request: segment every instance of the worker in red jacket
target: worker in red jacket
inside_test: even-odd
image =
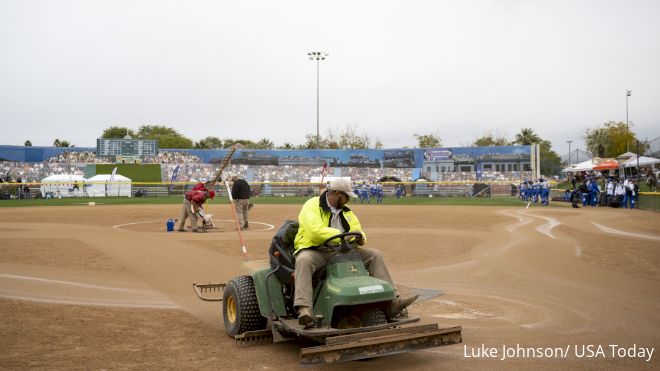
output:
[[[210,198],[213,199],[215,195],[214,190],[207,190],[204,183],[197,183],[192,189],[185,194],[183,204],[182,211],[179,220],[178,232],[185,232],[185,221],[190,216],[192,232],[201,232],[198,226],[198,212],[206,200]]]

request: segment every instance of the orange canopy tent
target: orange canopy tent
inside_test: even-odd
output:
[[[619,168],[619,164],[617,160],[609,158],[605,159],[600,159],[600,161],[597,161],[595,157],[594,159],[594,163],[593,170],[599,171],[608,170],[615,170]]]

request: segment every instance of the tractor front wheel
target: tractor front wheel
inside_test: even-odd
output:
[[[223,316],[225,328],[228,335],[233,336],[249,331],[261,330],[266,328],[267,318],[261,316],[259,308],[253,280],[251,276],[239,276],[227,282],[223,295]]]

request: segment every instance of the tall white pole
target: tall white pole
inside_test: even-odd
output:
[[[627,152],[631,151],[630,150],[629,146],[630,144],[629,136],[630,136],[629,124],[628,113],[628,104],[629,98],[631,95],[631,90],[626,90],[626,121],[627,135],[626,139],[627,145]]]
[[[320,61],[317,57],[316,62],[317,60],[317,121],[316,142],[316,148],[319,149],[320,147],[320,133],[319,112],[319,105],[320,79],[319,75],[320,71]]]
[[[320,102],[320,61],[325,60],[329,54],[324,52],[317,51],[315,52],[308,52],[308,56],[310,60],[315,60],[317,63],[317,112],[316,148],[319,149],[320,147]]]

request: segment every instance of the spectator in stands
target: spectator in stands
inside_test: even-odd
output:
[[[198,183],[190,191],[185,194],[181,213],[179,220],[178,232],[185,232],[185,221],[190,216],[192,232],[201,232],[198,226],[197,215],[199,210],[208,198],[214,199],[215,193],[213,190],[208,191],[203,183]]]
[[[327,265],[331,257],[336,254],[334,250],[325,248],[321,245],[325,240],[337,234],[351,231],[362,233],[361,237],[354,239],[357,245],[362,246],[366,244],[366,237],[362,231],[361,225],[357,217],[346,205],[351,197],[356,197],[352,190],[350,182],[344,178],[336,178],[331,180],[326,191],[319,196],[309,199],[303,206],[298,218],[300,226],[295,239],[295,292],[294,307],[299,313],[298,321],[300,325],[313,326],[315,322],[312,297],[312,277],[315,272]],[[361,257],[370,275],[390,283],[394,285],[381,253],[377,250],[360,247],[355,250]],[[405,308],[416,300],[418,295],[405,298],[395,298],[388,309],[389,316],[394,317],[400,314]]]
[[[246,180],[239,178],[236,174],[231,177],[233,183],[231,191],[232,193],[232,197],[236,206],[237,216],[238,216],[240,228],[241,230],[249,228],[248,215],[250,207],[249,201],[250,199],[250,189],[249,185]]]

